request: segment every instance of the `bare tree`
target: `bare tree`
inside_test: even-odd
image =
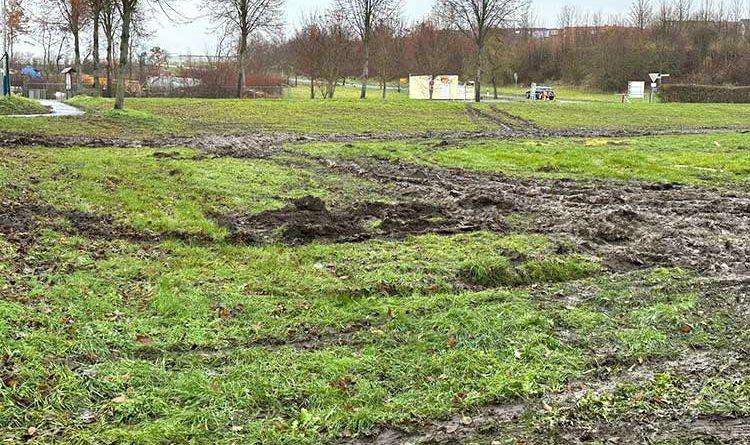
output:
[[[296,69],[308,78],[310,82],[310,99],[315,99],[315,82],[320,74],[320,59],[322,58],[323,46],[323,31],[320,23],[322,19],[319,15],[310,15],[304,19],[302,27],[298,29],[289,43],[294,53]]]
[[[393,19],[387,22],[381,22],[376,25],[373,34],[373,58],[376,73],[382,93],[382,98],[386,99],[387,87],[388,82],[399,77],[404,46],[405,27],[401,20]]]
[[[119,58],[118,73],[114,107],[117,111],[124,109],[125,90],[126,84],[125,80],[129,61],[130,60],[129,53],[130,48],[131,28],[133,18],[137,9],[140,5],[139,0],[115,0],[121,23],[120,39]]]
[[[113,81],[114,59],[114,45],[117,32],[120,25],[120,17],[116,3],[116,0],[99,0],[100,4],[100,15],[101,29],[104,35],[106,42],[106,89],[108,97],[112,97],[114,88]]]
[[[42,65],[46,76],[59,72],[59,63],[67,43],[68,34],[65,30],[65,24],[61,21],[55,20],[56,14],[56,6],[46,2],[41,2],[32,10],[31,23],[35,32],[29,34],[31,42],[39,46],[42,51]]]
[[[260,32],[272,33],[281,29],[283,25],[281,19],[284,0],[204,0],[206,6],[210,11],[214,20],[224,27],[226,33],[234,35],[237,39],[238,69],[237,97],[242,98],[246,88],[245,80],[246,76],[247,55],[249,47],[249,39],[251,35]]]
[[[94,69],[93,77],[95,94],[99,96],[101,95],[100,72],[100,30],[103,0],[88,0],[89,9],[91,21],[93,25],[92,34],[93,34],[92,43],[92,54]]]
[[[81,77],[82,73],[81,52],[81,32],[86,25],[88,20],[88,9],[89,3],[85,0],[54,0],[66,24],[67,29],[73,38],[74,61],[76,72],[76,89],[79,95],[82,91]]]
[[[653,8],[651,0],[634,0],[629,12],[631,24],[641,30],[645,30],[646,28],[651,22],[653,18]]]
[[[521,15],[530,3],[526,0],[438,0],[441,10],[445,17],[451,24],[471,38],[475,47],[476,68],[475,89],[475,102],[481,102],[482,58],[482,54],[491,31],[504,25],[508,25],[513,19]]]
[[[318,86],[324,98],[333,98],[336,90],[338,80],[343,77],[343,73],[349,58],[351,42],[351,36],[340,11],[332,10],[324,14],[314,14],[306,17],[302,29],[297,31],[290,44],[295,54],[296,67],[310,79],[310,98],[314,100],[316,93],[314,87]]]
[[[369,77],[370,53],[370,46],[373,34],[376,24],[386,22],[398,14],[401,5],[399,0],[337,0],[336,4],[338,10],[345,12],[351,26],[361,40],[363,53],[361,84],[362,82],[360,99],[365,99],[367,94],[367,89]]]
[[[345,24],[344,18],[339,11],[332,10],[327,13],[323,22],[322,37],[322,51],[320,55],[320,74],[325,83],[324,98],[333,99],[338,81],[343,75],[343,71],[347,65],[350,53],[349,49],[351,46],[351,37]]]
[[[180,13],[171,8],[170,0],[112,0],[118,12],[120,23],[120,33],[118,69],[118,73],[114,108],[121,111],[124,107],[124,103],[126,84],[126,78],[131,65],[133,49],[133,39],[138,37],[142,37],[148,34],[144,27],[147,20],[146,9],[148,6],[161,8],[161,11],[171,16],[179,16]]]
[[[8,46],[11,61],[13,59],[15,42],[19,39],[20,35],[26,33],[28,30],[29,18],[22,0],[8,0],[7,2],[6,23],[4,24],[7,30]]]

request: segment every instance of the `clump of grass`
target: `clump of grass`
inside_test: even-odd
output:
[[[120,110],[116,110],[112,109],[100,114],[106,118],[121,125],[128,126],[133,125],[159,132],[164,132],[169,130],[170,126],[170,122],[163,117],[144,111],[130,109]]]
[[[0,115],[21,115],[44,114],[49,113],[49,110],[38,102],[18,96],[7,96],[5,97],[0,97]]]
[[[571,281],[590,277],[600,272],[600,265],[579,256],[568,256],[566,257],[549,257],[537,260],[532,260],[525,263],[517,268],[516,272],[519,277],[520,284],[546,283],[553,283]]]
[[[95,97],[84,95],[80,95],[72,98],[66,101],[69,104],[77,107],[84,108],[91,110],[102,110],[108,107],[112,107],[115,101],[111,98]]]
[[[491,257],[489,258],[477,258],[464,261],[459,270],[459,276],[473,284],[488,287],[500,287],[514,284],[516,278],[512,267],[507,258],[501,257]]]
[[[548,257],[540,259],[532,259],[514,267],[506,257],[495,257],[475,258],[464,261],[459,270],[459,276],[473,284],[486,287],[518,286],[539,283],[553,283],[570,281],[590,277],[600,272],[600,266],[596,263],[578,256],[570,256],[566,257]]]

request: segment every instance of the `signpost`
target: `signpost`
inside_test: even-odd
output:
[[[2,93],[4,97],[10,95],[10,64],[8,51],[7,6],[7,0],[3,0],[2,7],[3,44],[3,53],[0,59],[2,62]]]
[[[665,78],[670,77],[670,74],[654,73],[650,73],[649,76],[651,80],[651,93],[649,103],[653,103],[655,95],[658,91],[659,83]]]
[[[519,76],[517,72],[514,72],[513,77],[514,78],[515,88],[518,88],[518,80]]]

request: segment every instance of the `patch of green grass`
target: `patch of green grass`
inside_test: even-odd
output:
[[[331,100],[273,99],[268,100],[135,98],[128,99],[125,112],[113,112],[111,99],[81,96],[71,99],[68,103],[88,110],[85,116],[40,122],[24,119],[2,122],[4,130],[14,132],[31,132],[56,135],[99,136],[139,138],[169,135],[190,136],[202,134],[245,134],[271,131],[309,133],[374,133],[478,130],[488,128],[488,122],[475,122],[470,119],[464,103],[396,100],[384,100],[374,97],[364,101],[342,94],[341,98]]]
[[[679,269],[656,269],[615,276],[601,271],[596,258],[583,257],[564,236],[481,232],[445,236],[436,234],[359,243],[249,246],[229,243],[207,213],[251,213],[283,206],[285,198],[313,194],[336,204],[376,196],[382,187],[348,177],[330,177],[286,165],[284,159],[250,160],[196,157],[197,151],[179,148],[157,158],[153,149],[4,149],[0,162],[0,198],[108,216],[139,231],[172,231],[204,235],[201,243],[183,242],[178,237],[159,242],[136,242],[127,237],[87,236],[87,230],[65,230],[66,218],[36,214],[28,228],[21,215],[4,212],[3,218],[18,218],[23,229],[0,237],[0,438],[15,443],[27,441],[31,426],[36,443],[181,443],[216,444],[250,443],[333,444],[387,425],[406,427],[500,403],[564,391],[570,383],[631,368],[636,363],[675,357],[691,349],[726,349],[745,325],[714,309],[715,302],[698,294],[694,276]],[[704,390],[703,412],[744,412],[730,403],[747,399],[746,381],[736,388],[719,379]],[[655,378],[654,394],[670,394],[680,379]],[[619,407],[592,401],[598,415],[617,415]]]
[[[537,283],[570,281],[589,277],[599,272],[599,265],[586,259],[575,256],[569,257],[547,258],[527,261],[515,267],[511,265],[507,258],[495,258],[483,257],[470,259],[463,263],[459,272],[462,277],[477,285],[494,287],[501,286],[511,286],[526,285]]]
[[[547,128],[591,128],[640,130],[649,129],[721,128],[732,127],[746,128],[750,119],[750,105],[740,104],[727,104],[637,103],[628,104],[595,102],[575,103],[518,102],[497,104],[498,108]]]
[[[283,207],[285,199],[298,197],[310,194],[330,199],[330,189],[342,189],[356,193],[367,194],[368,183],[334,176],[320,180],[301,170],[283,167],[273,162],[261,160],[245,161],[228,158],[195,158],[200,152],[184,149],[163,151],[151,149],[63,149],[57,150],[27,149],[7,151],[6,163],[13,163],[6,168],[0,168],[0,180],[8,184],[35,181],[34,187],[41,199],[58,208],[86,212],[113,217],[119,223],[141,230],[199,235],[221,238],[227,233],[210,218],[211,214],[241,213],[246,214]],[[128,120],[139,112],[127,111]],[[166,153],[168,157],[158,158],[157,153]]]
[[[30,299],[2,309],[7,331],[25,334],[4,344],[12,363],[13,384],[0,389],[5,403],[0,419],[7,426],[37,425],[41,432],[61,427],[76,437],[143,443],[190,439],[196,443],[253,442],[268,440],[292,440],[296,443],[331,443],[343,431],[363,432],[381,423],[405,423],[491,402],[556,389],[582,368],[580,354],[555,338],[550,322],[523,291],[494,290],[478,293],[443,291],[429,283],[456,277],[454,268],[467,256],[483,251],[495,255],[517,246],[528,254],[541,254],[547,243],[542,237],[501,237],[487,233],[451,237],[425,236],[402,241],[297,248],[224,246],[190,247],[171,241],[144,258],[139,247],[127,244],[89,246],[85,239],[59,238],[50,232],[31,255],[57,265],[48,282],[30,281]],[[79,364],[74,370],[63,364],[49,365],[47,357],[68,357]],[[293,345],[290,341],[322,342],[312,351]],[[394,279],[404,280],[397,294],[379,291],[395,284]],[[89,255],[103,247],[112,253],[96,261]],[[17,403],[28,398],[33,405],[20,411]],[[61,414],[52,419],[44,417],[50,409]],[[337,335],[347,340],[339,345]]]
[[[21,118],[0,119],[4,131],[54,135],[141,138],[175,135],[188,136],[211,134],[246,134],[262,132],[328,133],[392,133],[449,132],[494,129],[497,125],[486,119],[474,120],[468,115],[465,102],[425,101],[410,101],[405,93],[390,91],[385,101],[374,90],[367,100],[358,100],[356,88],[344,87],[334,100],[308,100],[304,87],[298,87],[285,99],[207,99],[129,98],[126,103],[127,112],[113,113],[111,99],[79,96],[68,102],[88,110],[84,116],[41,121]],[[736,104],[636,104],[625,105],[605,102],[609,97],[562,87],[561,94],[593,102],[571,104],[509,103],[493,104],[508,112],[533,121],[542,126],[558,128],[568,127],[650,129],[707,128],[745,126],[750,119],[750,107]],[[480,104],[478,108],[491,111],[489,104]]]
[[[437,149],[434,142],[365,142],[349,144],[326,143],[305,145],[302,150],[316,155],[350,157],[362,156],[427,164],[451,168],[455,167],[523,176],[536,176],[557,178],[610,179],[693,184],[715,184],[746,183],[750,177],[750,147],[745,134],[720,134],[722,135],[667,136],[614,139],[556,139],[541,141],[493,141],[463,142],[456,146]]]
[[[24,98],[19,96],[12,95],[10,96],[0,97],[0,116],[5,115],[18,115],[41,114],[49,113],[48,109],[36,101]]]

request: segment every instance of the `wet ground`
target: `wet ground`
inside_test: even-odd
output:
[[[610,275],[659,266],[683,268],[703,276],[702,294],[733,300],[732,310],[740,311],[736,323],[747,323],[750,265],[750,190],[741,187],[735,190],[663,184],[524,178],[371,159],[336,159],[305,156],[292,149],[294,144],[325,141],[391,140],[437,138],[445,141],[484,138],[626,136],[655,134],[651,132],[580,130],[546,130],[495,109],[493,114],[471,108],[472,115],[495,121],[501,129],[494,132],[409,135],[290,135],[225,136],[139,141],[0,135],[0,146],[93,147],[153,146],[166,149],[155,155],[162,158],[180,157],[167,148],[185,145],[203,150],[209,156],[273,159],[320,175],[345,174],[382,184],[388,192],[382,201],[352,202],[340,207],[311,196],[292,200],[282,209],[256,214],[218,214],[211,217],[230,231],[232,242],[257,245],[359,242],[375,238],[402,239],[411,235],[430,233],[444,234],[486,230],[501,233],[535,233],[566,236],[573,244],[559,248],[598,257]],[[344,442],[357,444],[492,443],[493,432],[518,430],[530,421],[537,443],[594,443],[637,444],[677,438],[678,443],[750,443],[750,420],[746,417],[694,417],[683,407],[667,407],[659,418],[643,414],[614,420],[581,418],[575,410],[581,398],[614,391],[622,382],[638,382],[652,378],[656,373],[673,372],[692,377],[684,391],[693,392],[709,377],[719,375],[734,378],[748,375],[750,368],[746,346],[739,345],[727,352],[696,351],[678,360],[654,364],[571,384],[568,390],[547,397],[479,408],[472,416],[458,416],[407,429],[383,427],[368,437]],[[116,226],[109,218],[6,200],[0,210],[0,233],[22,247],[40,216],[57,222],[59,229],[96,238],[119,238],[140,242],[153,242],[182,235],[175,233],[142,233]],[[555,424],[547,424],[538,417],[554,408]],[[680,441],[686,437],[704,438],[707,442]],[[206,242],[210,240],[188,239],[192,242]],[[695,129],[677,133],[703,132]]]

